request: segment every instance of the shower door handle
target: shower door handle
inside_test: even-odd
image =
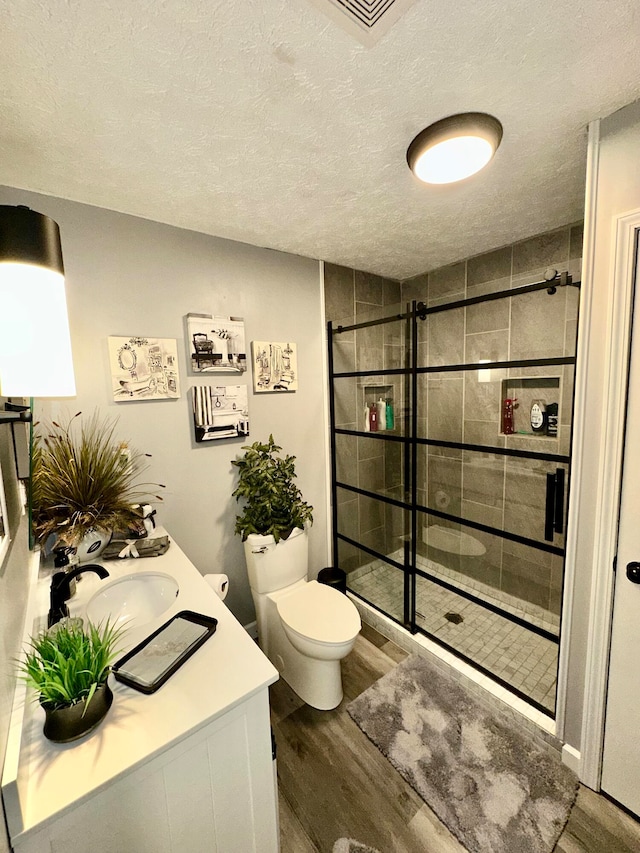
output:
[[[554,537],[554,533],[563,533],[564,529],[564,503],[565,473],[563,468],[557,468],[555,474],[549,473],[547,475],[545,511],[545,526],[544,537],[546,541],[553,541]]]
[[[551,473],[547,473],[545,512],[545,523],[544,538],[548,541],[553,541],[554,535],[555,503],[555,475]]]
[[[555,494],[554,532],[562,534],[564,530],[564,501],[565,479],[565,471],[561,468],[557,468],[555,476],[555,484],[556,482]]]

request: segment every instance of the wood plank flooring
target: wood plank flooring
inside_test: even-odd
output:
[[[364,625],[353,652],[343,662],[344,700],[338,708],[329,712],[316,711],[303,703],[281,678],[271,689],[272,723],[276,739],[281,831],[281,853],[330,853],[337,838],[350,837],[376,848],[382,853],[466,853],[462,846],[349,717],[345,706],[404,658],[406,653],[368,626]],[[568,823],[556,847],[556,853],[638,853],[640,849],[640,825],[603,797],[582,786]]]

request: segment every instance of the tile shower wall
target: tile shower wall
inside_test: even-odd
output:
[[[578,293],[574,288],[560,288],[553,297],[537,293],[510,299],[503,299],[429,316],[420,334],[419,365],[432,365],[552,357],[574,354],[577,323]],[[478,371],[453,372],[421,376],[419,419],[419,435],[441,440],[569,454],[573,392],[573,367],[545,367],[526,369],[530,386],[536,376],[552,380],[559,405],[558,438],[523,435],[504,436],[501,432],[501,406],[504,379],[523,402],[516,415],[523,427],[528,420],[531,390],[517,381],[526,373],[521,369],[495,371],[480,380]],[[464,452],[445,448],[420,448],[419,472],[423,485],[417,497],[421,504],[488,525],[540,539],[540,465],[537,460],[511,459],[493,454]],[[547,269],[568,270],[575,280],[581,279],[582,224],[575,224],[422,275],[402,283],[402,302],[415,299],[436,305],[542,280]],[[473,572],[480,581],[558,614],[561,608],[562,558],[467,528],[486,547],[486,554],[471,567],[462,565],[461,571]],[[424,525],[456,526],[426,515],[422,517]],[[419,552],[428,557],[427,545],[419,540]]]
[[[401,297],[401,283],[362,271],[325,263],[325,309],[327,321],[333,321],[334,327],[388,316],[399,305]],[[381,494],[402,497],[402,460],[400,446],[370,438],[337,435],[338,480]],[[336,337],[334,345],[334,372],[387,369],[403,366],[404,360],[404,338],[399,322],[394,324],[346,332]],[[394,547],[393,538],[402,536],[402,520],[397,512],[378,501],[340,489],[338,499],[340,506],[340,532],[379,552],[387,553]],[[335,407],[336,427],[363,430],[365,403],[373,403],[378,396],[392,396],[400,430],[402,382],[392,377],[372,376],[364,380],[357,378],[340,379],[336,383]],[[348,570],[371,560],[368,555],[343,543],[341,547],[341,565]]]

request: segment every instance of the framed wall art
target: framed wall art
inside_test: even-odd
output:
[[[245,437],[249,435],[249,419],[247,385],[229,385],[227,386],[193,386],[192,391],[193,416],[196,442],[201,442],[231,438]]]
[[[174,399],[180,396],[176,339],[170,339],[139,337],[108,337],[108,344],[112,381],[113,399],[117,402],[128,402],[146,400]]]
[[[273,342],[253,341],[252,346],[253,376],[253,384],[254,392],[292,392],[298,389],[297,368],[297,348],[295,343],[287,342]]]
[[[206,314],[189,313],[186,317],[190,371],[195,374],[206,373],[222,373],[243,374],[247,368],[245,330],[243,317],[223,317]]]

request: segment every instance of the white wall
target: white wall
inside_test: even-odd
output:
[[[37,402],[35,415],[58,418],[67,413],[99,411],[119,418],[117,435],[151,456],[148,480],[166,484],[157,515],[202,573],[224,571],[231,577],[227,604],[244,625],[254,619],[240,538],[234,535],[235,501],[231,497],[236,473],[230,463],[240,451],[242,439],[195,444],[188,389],[199,380],[187,374],[184,316],[191,311],[245,317],[247,340],[295,341],[298,345],[299,391],[289,394],[252,394],[250,373],[242,380],[228,376],[206,377],[204,384],[249,384],[250,441],[266,439],[271,432],[283,449],[297,457],[298,481],[304,496],[315,508],[311,544],[311,569],[314,573],[327,564],[326,530],[327,476],[324,451],[326,432],[322,373],[324,358],[319,262],[305,258],[220,239],[97,208],[8,188],[0,188],[0,204],[25,204],[54,218],[61,230],[78,398],[54,403]],[[107,345],[108,335],[135,335],[177,338],[182,396],[179,400],[114,403],[111,395]]]

